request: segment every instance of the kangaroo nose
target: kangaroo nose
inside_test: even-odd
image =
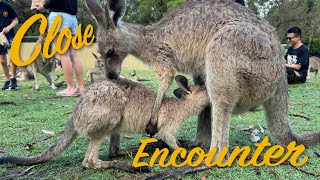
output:
[[[116,79],[116,76],[112,73],[108,72],[107,74],[107,78],[110,79]]]

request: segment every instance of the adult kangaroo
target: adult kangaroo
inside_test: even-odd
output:
[[[285,63],[279,41],[274,28],[247,8],[230,0],[188,0],[156,23],[146,27],[118,21],[123,15],[125,4],[125,0],[110,1],[104,9],[94,0],[85,0],[86,4],[96,19],[98,26],[97,38],[99,51],[106,63],[106,76],[112,80],[119,76],[124,58],[129,54],[136,56],[158,73],[160,77],[160,84],[152,115],[158,114],[164,94],[172,82],[176,71],[193,74],[199,82],[205,83],[211,103],[212,129],[207,117],[205,121],[198,121],[200,127],[198,133],[203,137],[197,142],[204,143],[209,139],[211,148],[216,147],[218,153],[229,144],[229,127],[231,115],[245,112],[262,104],[264,108],[268,127],[272,135],[283,145],[287,145],[292,141],[308,146],[320,143],[320,132],[304,134],[299,136],[291,132],[288,123],[288,105],[287,82],[285,72]],[[157,123],[157,119],[153,116],[148,130],[152,133]],[[211,132],[211,137],[206,137],[206,132]],[[114,5],[109,9],[109,3]]]

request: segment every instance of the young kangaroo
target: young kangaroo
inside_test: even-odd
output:
[[[104,65],[105,65],[104,61],[100,56],[99,58],[96,54],[92,53],[95,59],[95,63],[93,68],[89,70],[86,77],[86,81],[84,82],[87,82],[90,77],[90,82],[92,83],[104,80],[106,79],[105,69]]]
[[[27,67],[22,67],[22,72],[29,72],[29,71],[28,67],[30,67],[32,68],[32,72],[35,80],[35,85],[34,89],[36,90],[40,90],[39,82],[38,81],[38,77],[37,73],[39,73],[44,76],[51,86],[52,89],[57,89],[56,84],[55,86],[53,75],[54,77],[56,65],[56,59],[54,55],[51,59],[46,59],[41,52],[34,62],[32,64]],[[35,45],[33,51],[32,49],[31,55],[33,54],[38,44],[42,44],[42,48],[46,37],[46,35],[40,35]]]
[[[212,127],[209,117],[204,121],[198,121],[198,128],[196,145],[202,145],[211,142],[211,148],[216,147],[218,155],[224,146],[229,146],[229,134],[230,118],[232,114],[240,114],[260,105],[264,106],[268,127],[271,133],[282,145],[286,145],[293,141],[308,146],[320,143],[320,132],[311,133],[300,136],[291,133],[288,122],[288,101],[287,82],[285,74],[285,61],[282,56],[281,46],[274,28],[263,19],[254,14],[249,8],[230,0],[187,0],[156,23],[146,27],[128,23],[117,23],[115,15],[123,16],[123,12],[110,16],[108,5],[104,10],[95,0],[85,0],[86,4],[97,21],[98,27],[98,33],[97,37],[99,52],[106,63],[106,73],[108,78],[115,79],[119,76],[124,58],[129,54],[136,56],[159,74],[160,82],[158,93],[153,108],[151,118],[151,124],[147,129],[152,135],[156,130],[157,118],[165,93],[172,82],[176,71],[193,74],[199,82],[205,84],[211,101]],[[109,0],[115,3],[124,4],[124,0]]]
[[[310,79],[310,73],[312,68],[315,72],[315,77],[318,78],[320,77],[319,75],[320,67],[320,58],[319,58],[315,56],[311,56],[309,59],[309,63],[308,74],[308,79]]]
[[[60,154],[73,140],[77,134],[81,134],[90,141],[89,147],[83,163],[84,167],[98,169],[104,169],[112,167],[120,161],[101,161],[98,157],[98,153],[106,135],[110,135],[109,156],[116,156],[120,146],[120,133],[144,134],[146,126],[149,122],[149,117],[152,112],[152,107],[156,98],[156,94],[151,90],[136,82],[126,79],[121,78],[117,80],[107,80],[95,83],[82,95],[74,109],[72,117],[65,129],[61,138],[50,148],[42,153],[32,157],[21,158],[15,157],[4,157],[0,158],[0,163],[14,163],[20,165],[31,165],[45,162]],[[193,85],[189,86],[186,78],[178,75],[175,80],[182,87],[174,91],[175,95],[180,98],[165,98],[158,115],[159,122],[157,128],[161,137],[167,145],[174,149],[178,148],[176,137],[176,132],[183,119],[200,112],[203,108],[209,104],[209,98],[204,87],[197,85]]]

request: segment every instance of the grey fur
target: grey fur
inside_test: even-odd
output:
[[[108,16],[108,9],[104,10],[95,0],[86,0],[86,4],[98,22],[98,36],[99,52],[106,61],[106,73],[108,78],[118,78],[123,60],[129,54],[136,56],[158,73],[160,77],[160,84],[151,119],[154,126],[157,122],[157,115],[166,91],[172,82],[176,71],[191,73],[205,82],[211,102],[212,108],[211,114],[213,119],[212,126],[211,148],[217,147],[218,153],[225,146],[229,146],[229,127],[231,114],[237,114],[245,112],[261,104],[264,106],[268,126],[271,133],[282,145],[286,145],[292,141],[309,146],[320,142],[320,132],[299,136],[292,133],[288,124],[288,103],[287,82],[285,72],[285,60],[282,56],[281,46],[274,28],[263,19],[254,14],[250,9],[230,0],[188,0],[156,23],[146,27],[125,23],[118,29]],[[209,130],[205,128],[211,124],[202,124],[197,137],[201,137],[200,143],[205,144],[208,139],[206,135],[200,136]],[[154,131],[153,125],[148,130]]]
[[[318,78],[320,77],[319,73],[320,69],[320,58],[319,58],[315,56],[311,56],[309,59],[309,63],[308,74],[308,79],[310,79],[310,73],[312,68],[315,72],[315,77]]]
[[[35,156],[26,158],[12,157],[0,157],[0,163],[12,163],[20,165],[31,165],[45,162],[55,157],[64,151],[65,148],[70,145],[75,138],[77,134],[81,134],[90,141],[89,147],[83,163],[84,167],[98,169],[103,169],[115,167],[114,161],[101,161],[98,157],[98,153],[105,136],[110,135],[109,156],[116,156],[120,148],[120,133],[143,134],[147,125],[152,111],[152,107],[156,98],[156,94],[151,90],[136,82],[130,80],[119,78],[121,79],[111,81],[107,80],[95,83],[82,95],[74,109],[72,117],[68,123],[61,138],[49,149]],[[210,102],[206,90],[201,86],[195,85],[191,85],[189,94],[183,95],[181,99],[173,98],[165,98],[158,115],[159,120],[158,129],[160,136],[171,148],[176,149],[179,147],[176,141],[176,132],[181,122],[186,118],[201,111]]]
[[[27,75],[29,77],[33,75],[35,80],[35,85],[34,89],[36,90],[40,90],[40,86],[38,81],[38,77],[37,73],[39,73],[44,76],[49,83],[51,88],[53,89],[57,89],[57,88],[54,82],[54,77],[56,65],[56,58],[54,55],[52,58],[48,59],[44,58],[42,52],[42,50],[35,61],[28,66],[26,67],[21,67],[22,75],[26,76]],[[35,44],[33,49],[30,55],[31,56],[34,52],[38,44],[41,44],[43,48],[43,45],[46,37],[46,33],[45,35],[39,35],[39,37]],[[31,66],[32,74],[29,70]]]
[[[86,77],[86,83],[90,77],[90,82],[92,83],[104,80],[106,79],[105,69],[104,65],[105,66],[104,60],[100,57],[99,58],[96,54],[92,53],[95,59],[95,62],[94,67],[89,70]]]

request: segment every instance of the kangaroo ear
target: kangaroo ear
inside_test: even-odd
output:
[[[174,92],[173,92],[176,97],[180,99],[188,94],[186,91],[181,88],[177,88],[179,89],[174,90]]]
[[[175,80],[181,89],[182,89],[188,93],[192,93],[191,92],[189,85],[188,80],[185,76],[179,75],[178,74],[175,78]]]
[[[117,28],[119,25],[119,19],[120,21],[125,13],[126,9],[126,1],[124,0],[109,0],[108,6],[109,5],[110,12],[112,12],[112,15],[110,16],[114,23]]]
[[[109,9],[107,5],[105,9],[104,9],[98,4],[96,0],[85,0],[85,3],[88,8],[92,14],[95,18],[98,25],[104,29],[108,30],[109,29],[114,29],[115,27],[113,22],[110,17],[109,13]]]
[[[96,59],[97,61],[98,57],[95,53],[91,52],[95,59]]]

